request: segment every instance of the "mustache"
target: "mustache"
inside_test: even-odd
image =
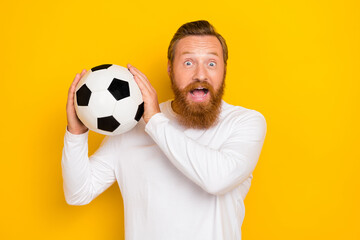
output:
[[[214,93],[214,89],[211,84],[210,84],[206,81],[196,81],[194,82],[189,84],[181,91],[185,92],[189,92],[195,89],[199,88],[203,88],[207,89],[212,95]]]

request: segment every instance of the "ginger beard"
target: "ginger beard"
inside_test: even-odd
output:
[[[184,89],[180,89],[176,84],[173,77],[173,73],[172,70],[170,75],[172,88],[174,93],[173,107],[174,107],[178,116],[178,120],[180,124],[186,127],[190,128],[203,129],[207,129],[211,127],[217,123],[221,108],[221,103],[225,85],[225,74],[222,82],[219,89],[215,91],[213,87],[209,83],[205,81],[196,81],[187,85]],[[204,102],[199,102],[189,101],[188,96],[189,92],[191,94],[210,94],[210,99]]]

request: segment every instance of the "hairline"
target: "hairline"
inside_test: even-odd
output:
[[[225,68],[227,64],[225,60],[224,52],[222,43],[220,39],[217,35],[209,34],[189,34],[191,35],[187,35],[181,38],[176,40],[173,45],[172,50],[172,59],[168,59],[171,65],[172,65],[174,60],[176,47],[179,41],[185,38],[194,36],[199,37],[211,36],[216,37],[216,38],[219,42],[221,47],[221,51],[223,56],[223,60],[225,65]],[[217,56],[218,56],[218,54],[214,54]]]

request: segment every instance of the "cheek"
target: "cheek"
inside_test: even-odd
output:
[[[211,75],[211,77],[213,81],[214,87],[217,88],[220,86],[223,80],[224,76],[224,71],[215,71],[217,72],[213,72]]]
[[[181,71],[176,72],[176,70],[173,76],[174,76],[174,80],[178,87],[181,89],[185,88],[190,82],[191,84],[191,74],[189,72],[185,71]]]

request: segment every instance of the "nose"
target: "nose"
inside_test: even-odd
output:
[[[197,65],[199,66],[196,66],[193,77],[194,82],[195,81],[207,81],[208,79],[207,75],[207,71],[205,67],[201,64]]]

